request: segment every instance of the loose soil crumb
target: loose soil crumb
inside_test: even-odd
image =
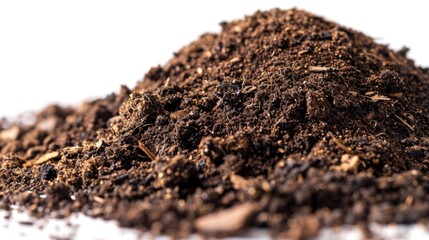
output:
[[[123,86],[118,93],[74,108],[52,106],[39,113],[35,125],[0,128],[0,206],[6,208],[17,203],[36,216],[52,215],[62,217],[75,212],[82,212],[91,216],[117,220],[121,225],[180,237],[196,231],[205,234],[231,234],[247,227],[265,227],[282,237],[305,238],[315,236],[321,227],[372,222],[383,223],[414,223],[429,218],[429,113],[429,75],[427,69],[417,67],[406,56],[407,48],[396,52],[360,33],[299,10],[258,12],[243,19],[222,24],[222,31],[217,34],[207,34],[179,51],[166,65],[152,68],[132,91]]]

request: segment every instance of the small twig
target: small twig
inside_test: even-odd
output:
[[[397,115],[395,114],[393,115],[402,123],[412,131],[414,131],[414,127],[409,124],[403,119]]]
[[[351,153],[352,151],[353,150],[349,147],[340,142],[339,139],[338,139],[334,136],[332,132],[328,132],[328,134],[332,139],[333,142],[339,147],[343,150],[348,153]]]
[[[140,141],[138,141],[138,146],[153,162],[156,158],[156,157],[144,144]]]
[[[378,56],[374,54],[369,52],[365,52],[365,54],[366,54],[380,61],[380,62],[384,62],[384,60]]]

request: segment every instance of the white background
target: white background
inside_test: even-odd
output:
[[[406,45],[412,48],[410,55],[418,64],[429,66],[429,34],[427,34],[429,15],[426,1],[373,1],[319,1],[286,1],[253,0],[239,1],[230,0],[202,1],[92,1],[26,0],[6,1],[0,0],[0,116],[14,116],[24,111],[37,110],[49,103],[56,102],[68,104],[75,104],[85,99],[102,96],[119,89],[122,83],[132,88],[151,66],[164,63],[171,57],[173,52],[205,32],[219,30],[218,22],[239,18],[246,14],[251,14],[258,9],[269,9],[275,7],[285,8],[298,7],[318,14],[345,25],[364,32],[384,43],[389,43],[394,49]]]
[[[406,45],[412,48],[410,56],[419,64],[429,66],[429,36],[427,32],[429,19],[426,1],[352,1],[290,1],[254,1],[250,0],[242,1],[224,0],[210,1],[107,1],[68,1],[48,0],[6,1],[0,0],[0,116],[14,116],[24,111],[37,110],[49,103],[56,102],[68,104],[75,104],[85,99],[102,96],[119,89],[122,83],[132,88],[151,66],[164,63],[171,57],[173,52],[205,32],[219,30],[218,22],[239,18],[246,14],[251,14],[258,9],[269,9],[275,7],[285,8],[298,7],[326,17],[342,24],[364,32],[384,43],[389,43],[394,49]]]

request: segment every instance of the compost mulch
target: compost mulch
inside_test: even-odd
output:
[[[419,67],[406,57],[407,48],[394,51],[363,34],[303,11],[275,9],[256,13],[243,19],[221,24],[222,32],[204,34],[199,39],[178,51],[167,64],[152,68],[133,90],[124,86],[115,94],[74,107],[51,106],[37,114],[35,123],[30,125],[14,124],[0,128],[0,207],[8,209],[13,205],[19,205],[36,216],[65,217],[77,211],[90,216],[116,220],[123,226],[180,237],[196,232],[206,235],[225,236],[253,227],[267,228],[282,238],[306,238],[315,236],[322,227],[348,224],[363,225],[373,222],[384,224],[395,223],[416,223],[429,218],[429,75],[427,69]]]

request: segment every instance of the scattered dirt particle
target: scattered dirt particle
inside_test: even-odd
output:
[[[257,205],[254,203],[246,203],[239,205],[226,209],[203,216],[199,218],[195,221],[195,226],[197,230],[202,232],[206,234],[221,234],[221,235],[234,233],[238,231],[244,227],[247,221],[249,221],[251,216],[253,215],[257,208]]]
[[[49,164],[43,164],[39,169],[40,178],[44,179],[45,180],[52,180],[57,176],[57,172],[54,167],[53,165]]]

